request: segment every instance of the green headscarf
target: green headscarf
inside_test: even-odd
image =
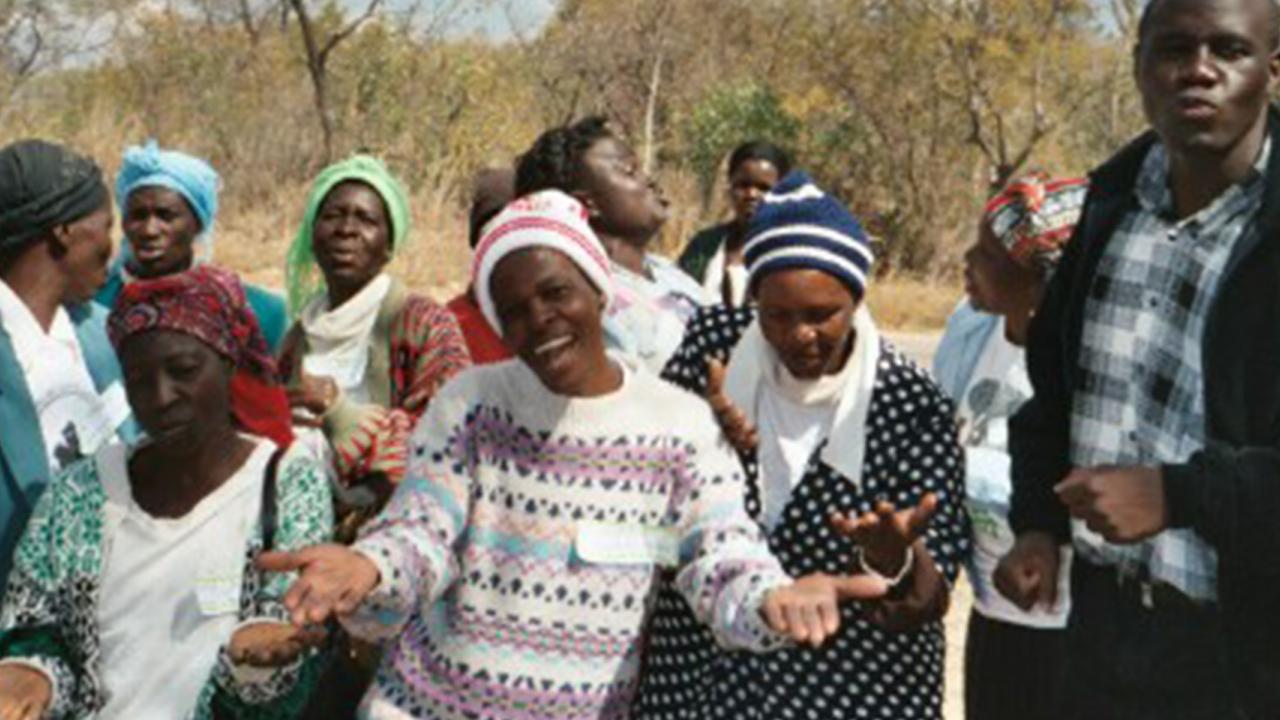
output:
[[[401,251],[409,234],[410,215],[407,196],[403,187],[380,160],[371,156],[358,154],[327,167],[317,176],[308,195],[303,222],[287,254],[285,276],[289,316],[295,320],[309,301],[328,290],[315,258],[312,245],[314,222],[326,197],[335,186],[348,181],[359,181],[373,188],[381,197],[389,214],[392,256]]]

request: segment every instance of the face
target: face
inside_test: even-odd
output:
[[[64,250],[59,260],[69,279],[66,295],[62,300],[66,303],[80,303],[90,300],[106,282],[108,266],[112,252],[111,233],[114,217],[110,204],[106,203],[97,210],[73,222],[55,229],[54,233],[59,244]]]
[[[391,246],[391,226],[384,203],[376,191],[363,183],[351,181],[339,184],[329,192],[318,211],[313,228],[313,252],[330,288],[349,294],[359,290],[378,275],[390,260]]]
[[[602,326],[603,297],[569,258],[560,252],[546,248],[531,248],[511,254],[500,261],[491,276],[490,287],[504,342],[539,378],[548,389],[557,394],[573,396],[598,395],[609,382],[609,363],[605,351]]]
[[[729,191],[735,219],[743,224],[755,213],[765,194],[780,180],[778,170],[769,160],[751,159],[739,163],[730,174],[730,186]]]
[[[784,269],[768,273],[757,283],[756,296],[761,327],[764,335],[790,373],[798,379],[810,380],[841,371],[846,361],[852,336],[852,316],[858,305],[849,289],[841,282],[825,272],[809,269]]]
[[[227,361],[201,341],[189,335],[173,331],[157,330],[136,335],[126,340],[119,353],[129,403],[138,421],[155,446],[178,452],[196,449],[217,430],[224,430],[231,423],[230,392],[231,367]]]
[[[1172,151],[1226,153],[1247,137],[1261,139],[1265,126],[1265,111],[1269,95],[1280,72],[1274,53],[1267,0],[1168,0],[1154,10],[1136,52],[1136,76],[1147,118]]]
[[[614,137],[606,137],[593,144],[583,156],[580,195],[592,213],[592,223],[598,232],[638,244],[647,243],[657,232],[668,217],[668,203],[653,179],[641,171],[637,159],[631,149]]]
[[[1039,275],[1034,271],[1013,261],[1011,257],[984,219],[979,225],[977,241],[964,254],[964,266],[965,289],[974,307],[985,312],[1002,315],[1025,314],[1032,309],[1040,282]]]
[[[122,221],[123,231],[132,251],[133,263],[130,269],[142,278],[153,278],[181,272],[191,267],[193,259],[193,244],[202,227],[191,208],[181,194],[168,188],[154,187],[141,187],[128,196]]]

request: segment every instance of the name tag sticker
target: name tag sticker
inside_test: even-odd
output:
[[[648,525],[585,521],[578,524],[575,546],[578,555],[586,562],[616,564],[636,564],[674,566],[679,562],[679,542],[675,532],[671,529]]]
[[[240,604],[241,586],[241,579],[237,577],[229,577],[205,576],[197,579],[196,584],[196,592],[198,604],[202,613],[207,616],[214,616],[238,612]]]

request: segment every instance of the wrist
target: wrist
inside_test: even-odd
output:
[[[913,547],[909,546],[905,547],[902,555],[887,562],[883,558],[871,557],[860,546],[855,549],[856,560],[859,568],[863,573],[883,580],[888,586],[893,587],[899,584],[912,573],[914,565],[915,555]]]

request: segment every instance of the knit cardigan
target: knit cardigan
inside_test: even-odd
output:
[[[464,340],[454,315],[427,298],[409,293],[399,281],[394,281],[379,309],[370,340],[369,362],[364,383],[372,402],[364,405],[342,395],[324,418],[324,430],[333,448],[338,481],[347,486],[375,473],[384,473],[392,484],[398,483],[405,473],[405,448],[408,435],[438,389],[458,371],[472,364]],[[295,323],[284,340],[278,370],[289,385],[297,384],[309,348],[301,323]]]
[[[598,398],[569,398],[551,394],[519,359],[472,369],[459,376],[436,397],[412,439],[410,472],[383,514],[368,524],[355,547],[380,567],[381,583],[346,627],[367,639],[391,638],[374,685],[364,700],[362,718],[490,719],[628,718],[637,681],[646,625],[662,567],[676,568],[675,585],[722,644],[764,651],[784,642],[764,624],[759,611],[765,592],[789,581],[743,510],[743,474],[704,401],[659,380],[629,360],[623,388]]]
[[[41,499],[19,545],[9,587],[0,610],[0,659],[14,659],[38,667],[55,680],[51,707],[44,718],[92,718],[105,703],[100,673],[101,643],[98,620],[98,604],[110,530],[106,510],[107,499],[95,455],[71,466],[55,479]],[[270,671],[248,669],[234,664],[223,646],[210,679],[196,702],[195,720],[212,719],[215,705],[241,720],[263,720],[295,717],[304,704],[316,677],[317,660],[313,658]],[[281,457],[277,472],[275,549],[292,550],[328,540],[333,523],[330,493],[322,471],[310,456],[296,446]],[[246,546],[239,620],[260,619],[288,620],[288,614],[280,601],[292,578],[286,574],[266,575],[252,565],[263,544],[259,528]],[[163,658],[156,658],[156,672],[164,672]]]

